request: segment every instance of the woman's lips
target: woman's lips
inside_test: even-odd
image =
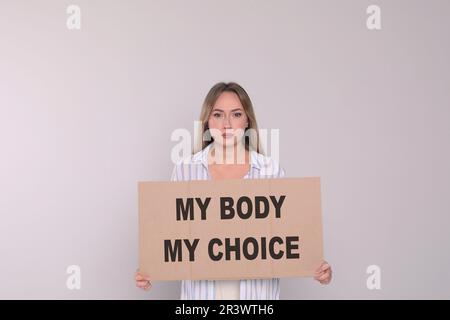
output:
[[[223,133],[222,136],[223,138],[228,139],[233,137],[233,134],[231,133]]]

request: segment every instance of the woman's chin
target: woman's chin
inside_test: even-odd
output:
[[[215,141],[216,145],[224,147],[232,147],[236,145],[237,143],[236,139],[235,139],[232,137],[230,138],[216,139]]]

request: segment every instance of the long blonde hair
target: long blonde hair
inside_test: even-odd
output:
[[[238,97],[248,118],[248,125],[244,132],[247,133],[248,129],[252,129],[249,134],[245,134],[245,148],[248,150],[254,150],[259,153],[263,153],[260,141],[259,133],[256,118],[251,100],[246,91],[238,84],[234,82],[221,82],[214,85],[209,91],[204,100],[200,115],[200,124],[197,135],[197,140],[194,145],[193,153],[199,152],[213,142],[213,139],[209,133],[208,120],[211,114],[213,107],[220,95],[224,92],[234,92]],[[207,140],[203,139],[204,135],[208,138]]]

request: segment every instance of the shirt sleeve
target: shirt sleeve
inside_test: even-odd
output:
[[[171,178],[170,180],[172,181],[176,181],[180,180],[178,178],[178,174],[177,165],[174,165],[174,167],[172,171]]]
[[[278,178],[283,178],[285,177],[285,173],[284,169],[280,166],[278,172]]]

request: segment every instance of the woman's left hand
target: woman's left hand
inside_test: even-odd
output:
[[[320,265],[318,269],[316,269],[314,279],[318,281],[322,284],[329,284],[332,278],[332,270],[330,265],[325,261],[323,261],[321,265]]]

